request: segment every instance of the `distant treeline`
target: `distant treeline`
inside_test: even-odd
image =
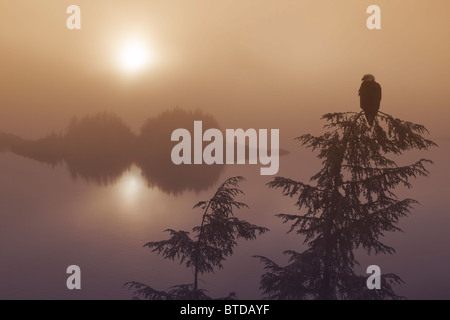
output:
[[[223,169],[223,165],[201,166],[175,166],[170,159],[170,153],[172,146],[170,139],[171,132],[176,128],[183,127],[190,128],[194,120],[202,120],[206,128],[219,128],[218,122],[212,117],[200,111],[187,111],[177,108],[170,111],[165,111],[156,117],[148,119],[143,125],[139,134],[135,135],[119,116],[109,112],[103,112],[93,115],[88,115],[81,118],[73,118],[64,133],[53,133],[43,138],[35,140],[28,140],[6,133],[0,133],[0,151],[7,151],[54,166],[66,163],[71,175],[75,179],[79,177],[87,181],[93,182],[104,185],[115,182],[127,170],[134,164],[142,169],[142,174],[149,186],[156,186],[165,192],[174,193],[179,193],[186,190],[202,190],[214,185]]]

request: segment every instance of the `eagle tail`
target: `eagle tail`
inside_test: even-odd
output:
[[[364,111],[366,118],[367,121],[370,127],[372,127],[376,116],[378,111],[377,109],[375,112],[371,111],[373,112],[366,110],[364,110]]]

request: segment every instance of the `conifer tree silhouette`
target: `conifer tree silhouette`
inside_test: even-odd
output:
[[[130,290],[134,290],[136,295],[149,300],[206,300],[211,299],[203,289],[198,288],[198,279],[201,274],[213,272],[215,268],[223,268],[222,262],[229,256],[233,254],[233,250],[237,244],[237,239],[241,238],[247,240],[256,239],[257,235],[267,232],[267,228],[261,227],[240,219],[234,215],[234,211],[248,206],[244,203],[235,200],[236,196],[243,194],[238,184],[246,180],[239,176],[227,179],[217,190],[211,199],[199,202],[193,207],[203,209],[201,225],[192,228],[195,235],[192,239],[188,231],[165,230],[171,235],[168,240],[150,242],[144,245],[165,258],[173,260],[177,259],[188,268],[192,268],[194,275],[193,283],[172,286],[167,292],[156,290],[149,286],[138,282],[129,282],[125,284]],[[232,291],[229,296],[221,299],[232,299],[236,297]]]
[[[283,252],[290,257],[288,265],[280,266],[266,257],[257,256],[265,266],[265,272],[261,277],[260,288],[269,299],[395,299],[404,298],[395,294],[393,286],[403,282],[400,277],[394,274],[384,274],[381,279],[381,290],[369,290],[366,286],[366,277],[355,274],[354,268],[358,263],[354,254],[355,249],[361,248],[370,254],[393,254],[396,250],[380,241],[384,233],[399,231],[398,223],[400,218],[406,216],[416,201],[412,199],[398,199],[393,190],[400,185],[412,188],[410,180],[419,176],[427,176],[428,172],[425,166],[430,160],[422,159],[407,166],[398,166],[394,160],[388,158],[387,155],[399,156],[410,149],[425,150],[437,144],[423,137],[428,132],[424,126],[401,120],[384,113],[379,112],[373,128],[368,127],[360,113],[347,112],[325,114],[322,118],[329,122],[324,127],[329,130],[320,136],[304,135],[297,138],[304,146],[318,151],[318,158],[322,160],[323,168],[311,178],[312,184],[304,183],[281,177],[277,177],[268,183],[269,188],[280,189],[283,195],[296,199],[295,205],[303,214],[276,214],[285,223],[291,223],[289,232],[295,231],[299,235],[303,236],[307,249],[301,253],[291,250]]]

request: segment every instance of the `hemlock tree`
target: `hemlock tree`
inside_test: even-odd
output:
[[[271,188],[280,189],[283,195],[296,199],[295,207],[303,213],[299,215],[283,214],[275,215],[291,225],[289,232],[295,231],[299,235],[303,236],[307,249],[301,253],[290,250],[283,252],[290,257],[288,265],[280,266],[266,257],[258,256],[266,271],[261,277],[260,288],[269,299],[397,299],[402,298],[394,293],[393,286],[403,282],[396,274],[386,274],[381,277],[381,290],[369,290],[366,286],[366,276],[357,275],[353,270],[358,263],[353,253],[360,247],[370,254],[393,254],[395,250],[380,241],[385,232],[401,231],[397,225],[400,218],[406,216],[416,201],[412,199],[398,199],[394,193],[394,188],[401,185],[411,188],[410,180],[418,176],[427,176],[428,172],[424,165],[432,161],[423,159],[405,166],[399,166],[386,155],[400,156],[405,151],[414,149],[425,150],[436,144],[422,136],[428,132],[424,126],[400,120],[384,113],[379,113],[373,128],[368,127],[361,113],[347,112],[327,114],[322,117],[329,123],[324,127],[329,130],[319,137],[306,134],[297,138],[304,146],[318,151],[318,158],[322,160],[323,168],[311,178],[312,184],[304,183],[281,177],[277,177],[267,184]]]
[[[192,268],[194,275],[193,283],[172,286],[168,291],[158,291],[147,285],[136,282],[129,282],[125,284],[129,289],[133,290],[136,295],[149,300],[204,300],[211,299],[203,289],[198,288],[198,278],[201,274],[213,272],[215,268],[223,268],[222,262],[229,256],[233,254],[233,250],[237,244],[237,239],[242,238],[246,240],[251,240],[268,231],[266,228],[254,225],[235,217],[234,210],[248,206],[244,203],[236,201],[235,197],[244,193],[239,187],[239,182],[246,181],[242,176],[228,178],[218,189],[210,200],[199,202],[193,207],[203,209],[201,225],[193,228],[194,235],[192,239],[188,231],[165,230],[171,235],[168,240],[147,243],[143,246],[153,249],[151,251],[162,255],[165,259],[178,260],[188,268]],[[236,297],[233,291],[229,296],[222,299],[232,299]]]

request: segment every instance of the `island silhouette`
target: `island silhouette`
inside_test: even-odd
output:
[[[189,190],[199,191],[204,190],[214,185],[223,169],[223,165],[212,165],[178,166],[172,163],[170,156],[172,145],[170,138],[171,132],[178,127],[184,127],[189,128],[193,121],[201,118],[206,128],[217,128],[218,124],[215,119],[199,110],[195,111],[186,111],[179,108],[164,112],[153,118],[148,119],[143,125],[139,134],[135,135],[118,115],[108,112],[103,112],[72,119],[64,133],[58,134],[54,133],[36,140],[30,140],[6,133],[0,133],[0,151],[6,151],[53,166],[66,165],[73,179],[81,179],[101,185],[107,185],[115,183],[133,164],[139,167],[149,187],[157,187],[166,193],[177,194]]]
[[[170,194],[178,194],[188,190],[200,191],[205,190],[215,185],[225,165],[218,164],[174,165],[171,159],[171,151],[175,142],[170,141],[171,133],[178,128],[185,128],[193,133],[192,125],[194,121],[201,120],[205,129],[214,128],[220,128],[218,122],[210,115],[200,110],[188,111],[175,107],[145,121],[138,135],[135,135],[119,116],[110,112],[102,112],[92,115],[87,115],[81,118],[73,118],[63,133],[53,133],[42,138],[34,140],[25,139],[9,133],[0,133],[0,151],[6,151],[53,166],[66,165],[73,180],[80,179],[100,185],[109,185],[115,183],[133,164],[141,169],[141,173],[149,187],[157,187],[161,190]],[[289,152],[280,149],[280,155],[284,155]]]

